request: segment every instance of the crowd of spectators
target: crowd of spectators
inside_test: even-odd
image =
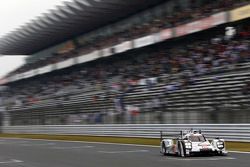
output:
[[[217,38],[206,40],[198,40],[186,45],[180,45],[167,48],[163,46],[152,48],[145,52],[145,50],[137,53],[131,53],[131,55],[126,55],[117,57],[113,57],[88,63],[84,65],[52,74],[45,75],[35,79],[30,79],[16,83],[10,84],[8,89],[5,95],[5,99],[12,102],[16,105],[25,105],[39,102],[41,97],[82,90],[86,89],[87,90],[107,91],[122,92],[131,91],[135,85],[139,84],[139,80],[147,78],[156,78],[164,74],[182,74],[180,78],[173,80],[158,81],[166,85],[166,91],[170,92],[181,88],[193,83],[195,77],[211,73],[218,67],[230,66],[234,64],[248,62],[250,61],[250,40],[249,29],[247,28],[238,33],[236,37],[231,39]]]
[[[233,8],[244,4],[249,3],[249,0],[236,0],[238,1],[230,0],[203,0],[198,5],[194,0],[190,0],[188,5],[184,8],[179,4],[174,5],[172,10],[170,11],[163,9],[161,15],[157,16],[150,16],[150,19],[143,20],[136,24],[132,24],[126,29],[121,29],[120,31],[118,27],[123,27],[123,25],[113,27],[112,25],[108,28],[115,30],[106,35],[98,35],[81,40],[83,42],[77,42],[73,45],[76,45],[73,50],[71,48],[69,52],[63,53],[55,53],[47,57],[43,57],[31,63],[25,64],[25,65],[9,74],[9,76],[19,73],[21,73],[50,64],[56,63],[67,59],[73,57],[88,53],[95,50],[102,49],[127,40],[131,40],[145,35],[153,33],[158,32],[162,29],[173,27],[201,18],[205,17],[218,12],[228,10]],[[141,17],[137,15],[133,17]],[[204,68],[202,67],[196,67],[199,68]],[[123,22],[119,24],[124,24]],[[178,67],[173,68],[177,69]]]

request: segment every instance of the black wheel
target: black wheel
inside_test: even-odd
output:
[[[182,142],[180,141],[178,141],[178,156],[183,157],[187,156],[186,155],[184,146]]]
[[[223,156],[223,152],[222,151],[218,151],[217,154],[217,155],[222,156]]]
[[[177,144],[178,146],[178,150],[177,155],[181,157],[181,146],[179,140]]]
[[[164,156],[168,154],[167,153],[166,150],[167,152],[165,144],[163,142],[162,149],[162,153]]]
[[[184,157],[187,157],[185,144],[183,140],[182,143],[181,141],[182,145]]]

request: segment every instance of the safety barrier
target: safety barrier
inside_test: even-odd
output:
[[[171,136],[178,136],[181,130],[188,130],[192,129],[197,130],[201,130],[209,139],[217,137],[223,138],[228,141],[235,141],[250,142],[250,124],[108,124],[104,125],[54,125],[32,126],[12,126],[2,127],[2,133],[19,134],[40,134],[63,135],[81,135],[102,136],[125,137],[155,138],[159,138],[161,131],[165,132]]]

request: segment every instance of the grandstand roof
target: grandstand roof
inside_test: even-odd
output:
[[[71,2],[64,2],[64,6],[60,6],[55,10],[51,10],[47,13],[40,17],[36,18],[30,22],[11,32],[0,39],[0,54],[7,55],[29,55],[67,40],[69,39],[88,32],[94,29],[111,23],[154,5],[159,4],[165,0],[74,0]]]

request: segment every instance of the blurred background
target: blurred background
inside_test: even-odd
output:
[[[3,125],[60,125],[83,124],[114,124],[118,123],[135,124],[150,124],[229,123],[250,123],[250,18],[250,0],[187,0],[125,1],[117,0],[99,1],[95,0],[83,1],[73,0],[75,1],[66,1],[58,7],[0,38],[0,55],[28,55],[23,65],[5,75],[0,81],[0,108]]]

